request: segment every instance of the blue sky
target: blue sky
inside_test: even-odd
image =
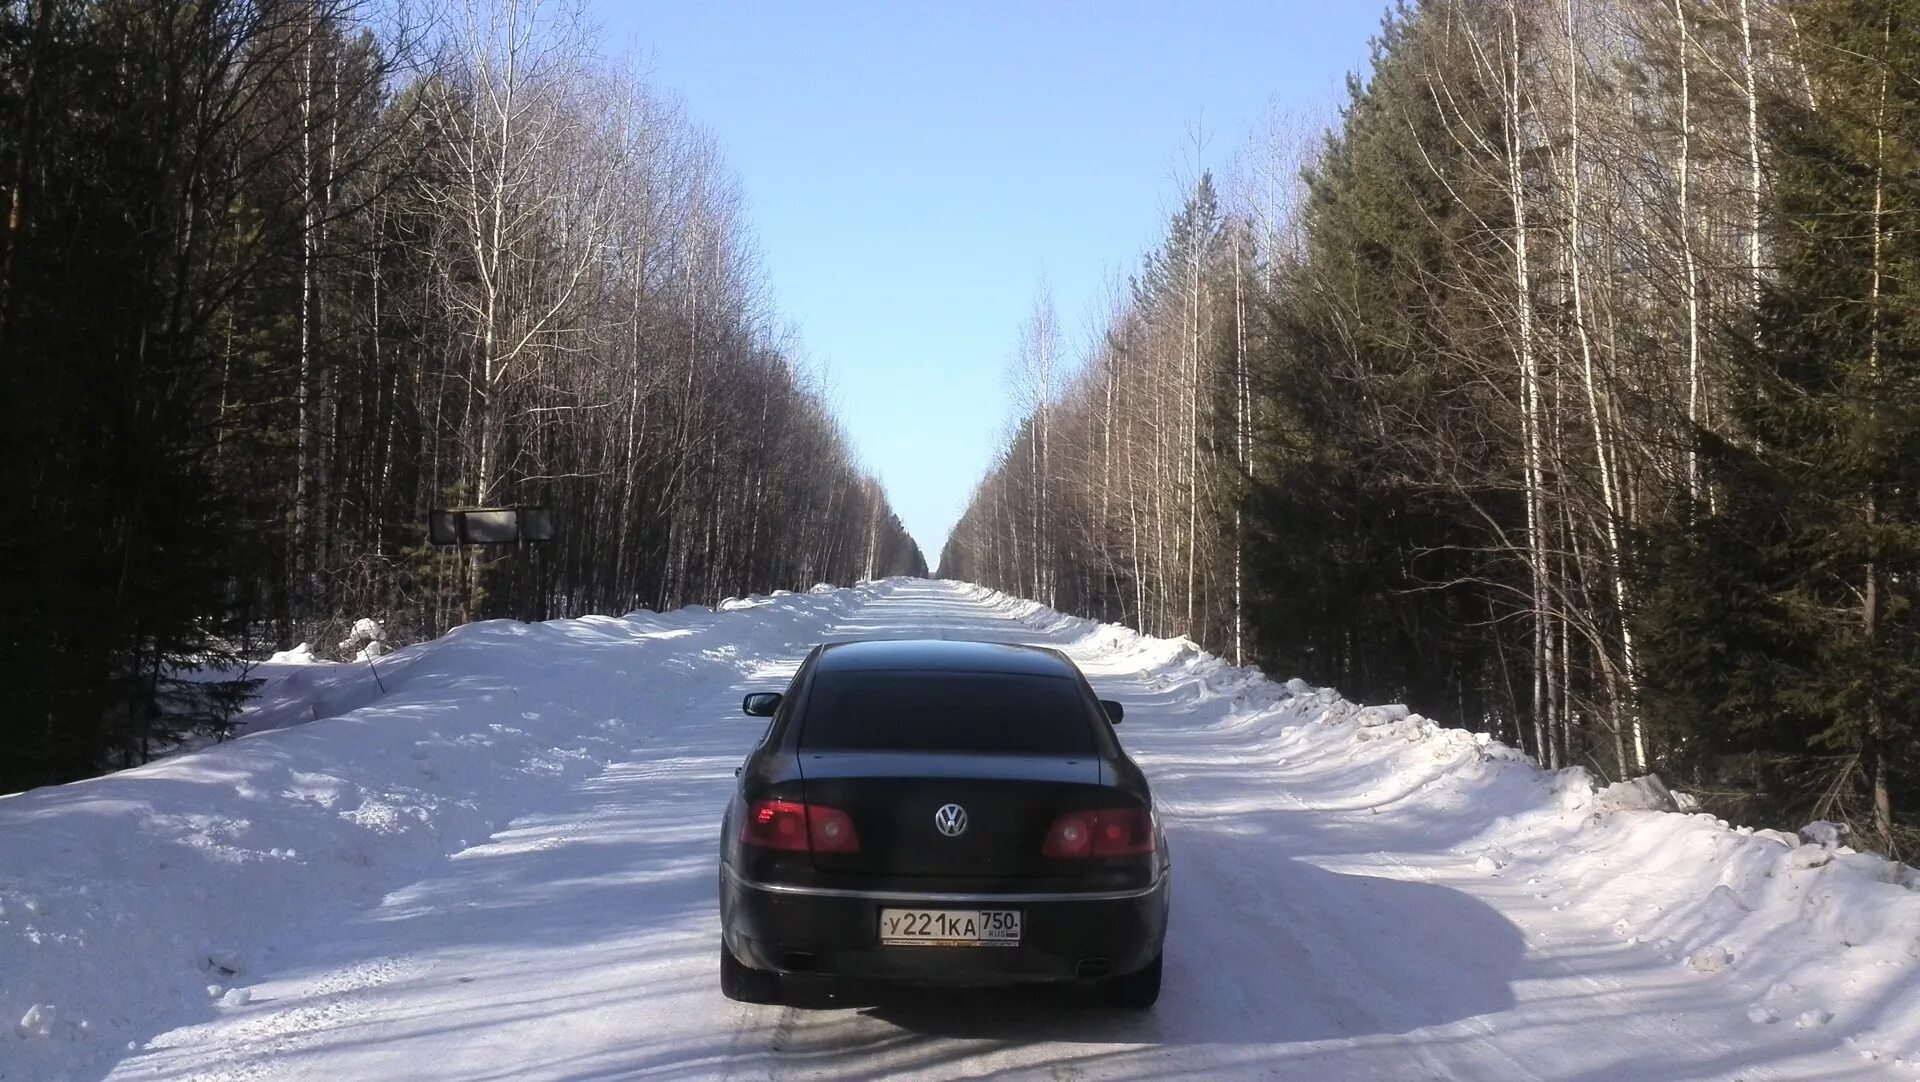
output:
[[[1346,71],[1361,68],[1384,5],[1373,0],[1222,0],[1215,2],[850,3],[821,0],[598,0],[610,51],[635,46],[659,88],[681,95],[691,116],[714,133],[741,181],[778,310],[797,330],[807,356],[826,375],[831,396],[866,468],[877,474],[931,564],[992,456],[1009,414],[1003,372],[1044,275],[1071,341],[1081,340],[1110,279],[1128,272],[1156,239],[1194,166],[1193,131],[1206,135],[1201,164],[1216,168],[1240,150],[1271,105],[1317,109],[1337,100]]]

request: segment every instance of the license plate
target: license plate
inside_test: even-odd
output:
[[[1019,910],[933,910],[884,908],[880,912],[880,940],[885,945],[951,947],[992,946],[1018,946],[1021,937],[1022,915]]]

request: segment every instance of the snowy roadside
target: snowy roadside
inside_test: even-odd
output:
[[[1243,756],[1318,778],[1338,774],[1332,794],[1344,808],[1417,820],[1433,841],[1475,874],[1516,885],[1570,919],[1611,931],[1624,945],[1642,947],[1704,979],[1729,979],[1747,994],[1749,1023],[1821,1031],[1860,1059],[1920,1074],[1920,869],[1848,848],[1817,823],[1801,836],[1737,826],[1706,813],[1650,810],[1648,794],[1630,783],[1606,785],[1580,766],[1552,772],[1485,734],[1446,727],[1398,705],[1362,706],[1296,679],[1281,685],[1202,651],[1185,639],[1154,639],[1122,626],[1066,616],[1029,601],[972,586],[981,601],[1001,607],[1049,637],[1070,639],[1081,662],[1108,657],[1169,687],[1193,680],[1232,705],[1212,729]]]
[[[255,709],[251,735],[116,774],[0,799],[0,1078],[43,1080],[101,1071],[159,1020],[204,1014],[210,998],[232,1005],[246,993],[230,988],[304,927],[367,907],[438,859],[480,841],[575,780],[633,752],[657,722],[663,692],[677,704],[690,689],[735,683],[763,656],[808,644],[877,587],[730,601],[718,612],[701,607],[531,624],[488,620],[381,658],[379,683],[362,663],[286,664]]]
[[[248,1077],[401,1079],[495,1077],[758,1076],[790,1064],[819,1077],[1047,1076],[1064,1063],[1086,1077],[1819,1078],[1920,1076],[1920,877],[1902,864],[1691,814],[1634,810],[1580,770],[1546,773],[1499,743],[1386,706],[1361,707],[1295,680],[1280,686],[1196,649],[963,584],[893,581],[850,590],[759,598],[659,615],[470,626],[380,660],[386,691],[360,703],[355,665],[315,665],[284,709],[321,717],[112,776],[0,800],[0,1071],[4,1079]],[[989,1000],[950,1014],[837,1010],[759,1014],[722,1003],[712,983],[711,821],[750,729],[730,726],[740,686],[769,686],[824,637],[952,633],[1031,640],[1064,649],[1129,709],[1123,740],[1152,777],[1173,839],[1178,889],[1168,974],[1176,993],[1139,1020],[1006,1014]]]

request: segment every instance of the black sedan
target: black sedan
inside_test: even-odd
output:
[[[1031,982],[1089,982],[1114,1007],[1147,1008],[1158,998],[1169,901],[1169,855],[1146,779],[1114,737],[1121,705],[1099,700],[1075,665],[1058,651],[1035,647],[956,641],[867,641],[817,646],[802,664],[785,694],[748,694],[744,711],[772,720],[744,764],[724,821],[720,859],[721,987],[730,999],[777,1002],[783,975],[876,979],[915,984],[986,985]]]

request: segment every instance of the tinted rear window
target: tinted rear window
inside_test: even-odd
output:
[[[809,696],[798,745],[807,750],[872,750],[1082,756],[1095,754],[1095,745],[1088,709],[1076,682],[1069,678],[1020,674],[888,670],[819,673]]]

